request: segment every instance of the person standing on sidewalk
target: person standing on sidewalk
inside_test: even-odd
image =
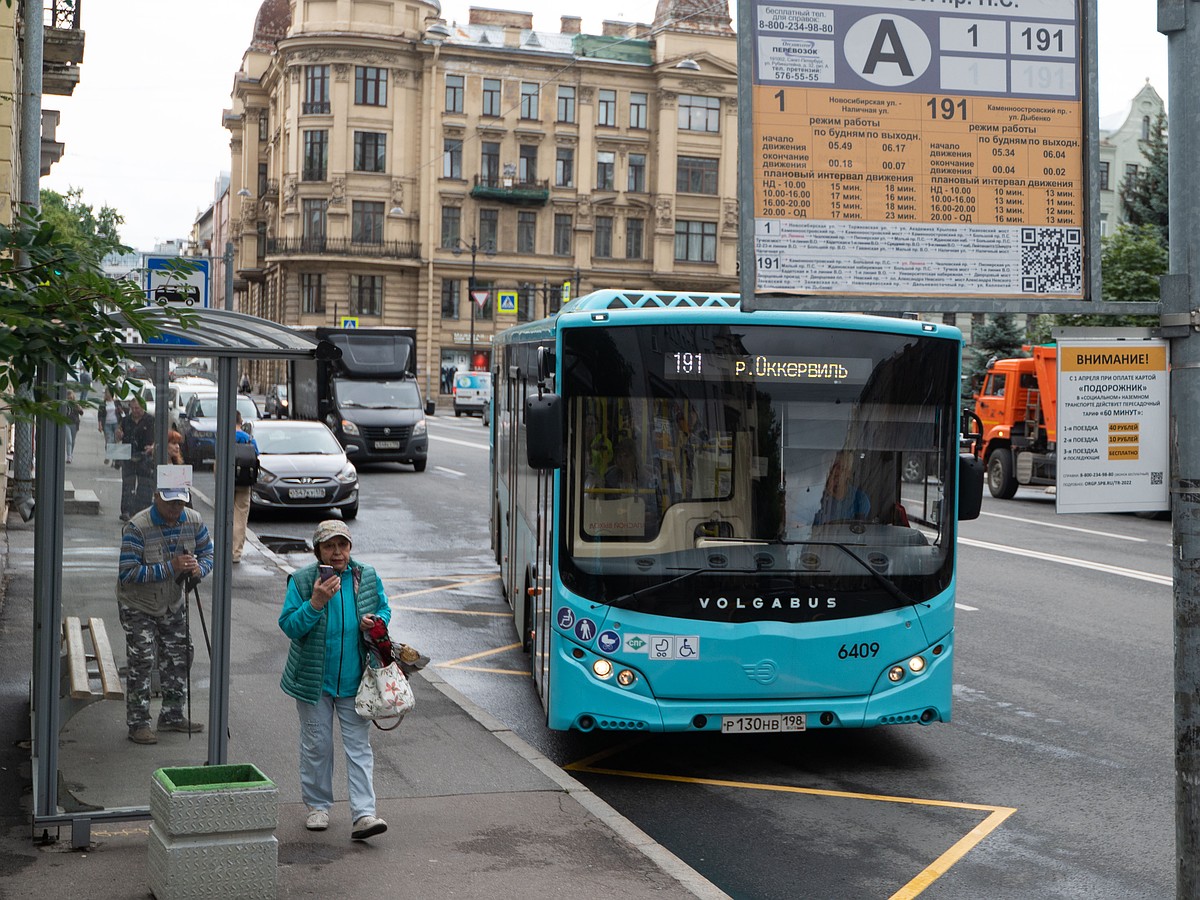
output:
[[[307,808],[306,828],[315,831],[326,830],[333,801],[334,717],[338,719],[346,761],[353,840],[363,840],[386,831],[387,823],[376,815],[376,799],[373,783],[373,754],[369,741],[371,722],[356,713],[355,698],[367,656],[361,632],[370,628],[374,616],[390,622],[391,608],[376,570],[351,558],[352,539],[346,523],[340,520],[320,521],[313,536],[315,562],[291,574],[278,624],[291,643],[280,687],[295,699],[300,723],[299,765],[302,796]]]
[[[103,402],[99,405],[97,415],[98,429],[103,433],[107,450],[107,446],[116,442],[115,436],[121,418],[124,414],[120,403],[113,395],[110,389],[105,388]],[[105,464],[110,462],[106,455]]]
[[[68,391],[66,397],[66,411],[67,419],[65,447],[65,463],[72,463],[75,440],[77,435],[83,410],[73,391]]]
[[[245,540],[251,501],[251,484],[240,484],[235,475],[232,541],[232,563],[240,563]],[[244,423],[242,413],[236,410],[235,439],[236,444],[247,444],[253,447],[255,459],[258,455],[259,448],[251,433],[248,425]]]
[[[145,410],[139,397],[135,393],[128,402],[128,413],[121,421],[117,429],[116,440],[130,445],[130,458],[121,461],[122,481],[121,511],[120,519],[127,522],[135,513],[151,505],[156,475],[156,468],[154,462],[154,416]]]
[[[158,730],[197,734],[204,726],[190,721],[184,713],[193,648],[187,628],[187,587],[210,574],[214,565],[213,543],[201,515],[186,506],[191,492],[186,488],[156,490],[152,506],[138,512],[123,527],[117,593],[120,620],[126,637],[127,672],[126,681],[127,724],[131,741],[140,744],[157,744],[158,736],[150,727],[151,668],[157,654],[163,705],[158,718]]]

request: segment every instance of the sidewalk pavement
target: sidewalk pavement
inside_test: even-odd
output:
[[[256,764],[279,788],[278,896],[484,898],[507,894],[531,898],[560,898],[572,893],[629,898],[721,898],[725,895],[545,757],[427,668],[413,681],[418,704],[396,733],[373,732],[379,814],[389,822],[388,832],[366,842],[351,842],[340,751],[335,764],[335,803],[328,832],[306,832],[297,776],[297,724],[294,703],[277,688],[286,646],[275,625],[286,562],[249,540],[241,565],[235,567],[229,762]],[[32,821],[29,700],[32,665],[33,526],[12,513],[0,533],[0,828],[0,897],[77,896],[97,900],[148,897],[147,858],[148,820],[93,823],[89,848],[72,850],[69,827],[49,830],[50,844]],[[86,708],[62,728],[60,746],[74,743],[67,783],[83,800],[111,796],[134,799],[106,804],[149,806],[149,771],[173,762],[171,740],[202,759],[206,743],[187,744],[187,735],[166,735],[156,746],[142,747],[124,740],[124,704],[102,701]],[[101,515],[64,515],[65,547],[113,548],[108,583],[115,583],[118,481],[101,463],[102,449],[85,421],[67,477],[80,487],[96,488],[102,503]],[[114,651],[123,659],[123,641],[113,602],[105,614]],[[206,685],[208,660],[199,647],[193,677]],[[207,718],[207,698],[197,698],[196,719]]]

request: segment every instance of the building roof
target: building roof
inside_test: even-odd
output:
[[[264,0],[256,17],[251,44],[252,49],[269,51],[273,50],[278,41],[286,36],[291,23],[290,0]]]

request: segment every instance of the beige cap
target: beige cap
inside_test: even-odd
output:
[[[352,546],[352,538],[348,527],[343,520],[335,519],[320,521],[313,535],[313,545],[317,546],[338,536],[344,537]]]

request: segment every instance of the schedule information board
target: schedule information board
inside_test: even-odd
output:
[[[1074,299],[1085,297],[1085,201],[1081,31],[1077,0],[761,0],[754,6],[752,99],[755,291],[763,293],[953,296]]]

